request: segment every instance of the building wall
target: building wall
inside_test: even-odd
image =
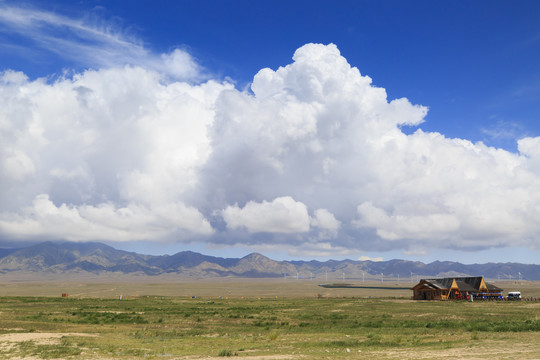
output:
[[[413,295],[413,299],[416,300],[447,300],[448,298],[448,292],[444,290],[423,289],[419,289],[414,291]]]

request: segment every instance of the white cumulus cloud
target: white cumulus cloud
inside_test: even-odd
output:
[[[214,117],[212,106],[220,92],[233,86],[211,81],[196,86],[181,82],[164,83],[159,73],[138,67],[127,66],[119,69],[90,70],[70,78],[64,78],[48,83],[41,79],[31,81],[22,74],[10,71],[0,74],[0,151],[1,181],[0,232],[6,238],[61,238],[73,240],[152,240],[176,236],[180,239],[213,232],[211,226],[198,209],[185,204],[182,195],[194,186],[200,176],[197,169],[206,162],[211,150],[207,129]]]
[[[0,228],[15,238],[40,239],[46,238],[53,239],[59,238],[74,241],[111,241],[157,240],[173,231],[182,230],[197,234],[209,235],[213,232],[211,226],[196,209],[186,207],[181,204],[172,204],[150,208],[135,204],[130,204],[125,207],[119,208],[110,203],[103,203],[96,206],[83,205],[75,206],[64,204],[57,206],[50,200],[48,194],[37,195],[34,200],[32,206],[25,208],[21,214],[0,217]]]
[[[29,239],[44,238],[124,240],[129,239],[156,239],[174,241],[204,241],[209,243],[281,246],[286,243],[292,255],[306,249],[314,254],[344,254],[354,251],[428,248],[482,248],[516,246],[538,249],[540,205],[540,136],[520,139],[517,153],[417,129],[413,134],[403,133],[402,126],[421,126],[429,109],[405,99],[388,99],[386,91],[346,61],[335,45],[308,44],[295,51],[292,63],[276,69],[261,69],[254,77],[250,92],[237,90],[232,84],[215,80],[193,83],[191,58],[180,50],[133,64],[103,66],[52,81],[28,79],[24,74],[10,69],[0,75],[0,235],[4,238]],[[17,28],[36,27],[21,20]],[[170,73],[185,74],[175,79]],[[155,62],[165,64],[162,71]]]
[[[287,196],[277,198],[270,202],[265,201],[258,203],[250,201],[242,208],[237,205],[229,206],[222,211],[223,218],[231,229],[244,228],[253,233],[258,232],[283,233],[299,233],[309,231],[310,224],[310,220],[306,206],[302,203],[296,201],[292,198]]]

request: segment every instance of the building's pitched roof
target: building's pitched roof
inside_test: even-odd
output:
[[[436,288],[441,289],[448,289],[451,287],[453,280],[453,278],[441,278],[439,279],[425,279],[426,282],[429,283],[433,284]]]
[[[424,279],[420,282],[425,286],[431,287],[437,289],[450,289],[455,279],[456,284],[460,291],[477,291],[481,290],[482,283],[484,283],[488,291],[503,291],[495,285],[483,282],[483,277],[450,277],[448,278]]]
[[[498,291],[502,292],[503,290],[503,289],[498,287],[494,285],[489,283],[485,283],[488,290],[494,292],[494,291]]]
[[[463,280],[460,280],[456,279],[456,283],[460,291],[475,291],[479,290],[479,287],[480,283],[472,282],[470,282],[470,283]]]

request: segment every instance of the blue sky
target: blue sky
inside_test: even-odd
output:
[[[537,192],[538,181],[537,138],[540,134],[540,4],[535,1],[478,1],[472,2],[404,1],[77,1],[24,2],[0,1],[0,71],[4,71],[3,94],[13,93],[13,83],[21,94],[35,94],[24,102],[5,95],[3,135],[4,187],[0,234],[6,244],[56,238],[77,241],[110,241],[114,246],[155,253],[191,250],[238,257],[254,250],[279,258],[406,258],[422,260],[515,261],[538,263]],[[344,94],[342,104],[331,98],[303,100],[313,82],[295,89],[313,69],[321,69],[321,52],[348,64],[360,71],[359,79],[372,78],[370,89]],[[395,116],[384,110],[377,114],[366,113],[371,104],[351,114],[344,111],[379,96],[376,89],[385,89],[388,107],[393,99],[408,99]],[[337,145],[353,142],[346,134],[320,138],[327,113],[334,113],[341,127],[358,130],[358,145],[337,149]],[[390,118],[404,119],[361,137],[374,128],[357,125],[371,117]],[[283,113],[265,100],[269,92],[288,112],[277,130],[270,120]],[[76,95],[80,109],[67,100],[54,108],[69,108],[58,116],[43,104]],[[140,225],[140,239],[122,231],[128,212]],[[145,94],[110,86],[114,81],[152,88]],[[78,220],[62,231],[51,231],[50,224],[67,216]],[[370,148],[374,140],[391,137],[396,147]],[[69,135],[89,144],[83,149],[73,150],[75,144],[61,140]],[[347,82],[346,67],[331,76],[334,81]],[[143,148],[132,148],[142,140],[124,134],[145,133]],[[313,113],[314,125],[308,119],[298,129],[296,121]],[[117,222],[113,225],[102,221],[107,210]],[[291,218],[278,217],[278,209],[288,209]],[[197,114],[204,114],[204,126],[196,127]],[[170,186],[173,199],[159,200]],[[322,164],[320,169],[302,167],[310,162]],[[240,177],[228,183],[229,169]],[[310,43],[336,47],[305,48]],[[153,108],[147,112],[130,113],[134,109]],[[257,219],[263,215],[272,220],[264,224]],[[27,118],[21,115],[27,109],[35,109]],[[89,228],[102,230],[86,237]],[[63,120],[47,122],[47,115]],[[259,131],[253,128],[253,121],[260,121]],[[158,215],[169,211],[178,217]],[[527,139],[518,150],[518,139]],[[99,168],[100,159],[110,165]],[[351,80],[352,87],[364,80]],[[258,73],[268,67],[273,73]],[[356,152],[367,151],[365,159]]]

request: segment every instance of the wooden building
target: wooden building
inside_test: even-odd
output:
[[[427,279],[423,279],[416,285],[412,288],[413,292],[413,299],[418,300],[448,300],[452,299],[456,300],[467,299],[481,300],[490,299],[502,299],[502,289],[492,284],[486,283],[482,277],[448,277],[450,278]]]

